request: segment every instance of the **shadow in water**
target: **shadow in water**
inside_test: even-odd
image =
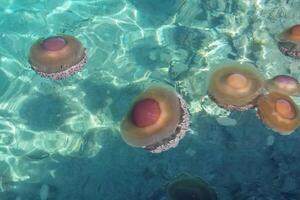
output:
[[[129,51],[129,58],[135,62],[137,65],[147,68],[145,69],[153,70],[158,67],[161,67],[168,66],[170,54],[168,50],[167,49],[163,47],[158,45],[156,40],[152,36],[147,38],[136,41],[132,48]]]
[[[276,135],[274,144],[266,145],[268,133],[274,133],[267,130],[255,116],[253,111],[248,111],[239,116],[235,113],[231,114],[233,118],[238,117],[238,121],[236,126],[220,126],[215,119],[203,113],[193,113],[192,133],[187,134],[177,147],[160,154],[149,153],[142,149],[129,146],[123,141],[118,132],[109,128],[87,130],[80,152],[65,154],[54,153],[48,156],[38,152],[31,154],[26,162],[27,170],[36,171],[35,178],[16,182],[8,183],[11,179],[8,173],[5,179],[3,175],[0,184],[5,183],[9,185],[0,195],[0,200],[24,200],[47,199],[63,200],[67,199],[78,200],[112,199],[117,200],[131,199],[138,200],[161,198],[165,196],[164,186],[176,176],[185,172],[206,179],[216,191],[220,199],[230,200],[246,199],[250,196],[265,199],[277,199],[287,200],[291,198],[297,199],[300,195],[298,191],[300,183],[297,178],[300,174],[298,169],[300,151],[298,147],[299,136],[293,134],[290,138]],[[119,96],[127,94],[130,99],[137,94],[134,89],[125,87],[120,89],[112,88],[112,93]],[[94,85],[96,91],[106,87]],[[98,151],[93,151],[95,145],[99,147]],[[129,105],[129,100],[123,100],[125,104]],[[253,123],[262,125],[253,126]],[[20,166],[24,165],[20,161]]]
[[[141,90],[138,86],[135,87],[131,85],[128,86],[118,87],[108,84],[95,83],[91,81],[84,81],[80,86],[85,93],[84,103],[86,107],[90,112],[94,114],[103,111],[102,113],[108,112],[111,114],[113,121],[120,121],[126,113],[130,105],[130,103],[136,96],[140,94]]]
[[[145,27],[158,27],[164,24],[168,24],[172,19],[178,10],[182,5],[185,1],[186,0],[167,0],[163,1],[157,0],[142,0],[144,1],[136,0],[129,0],[130,3],[135,6],[138,12],[138,16],[137,21],[140,26]]]
[[[38,131],[45,130],[56,130],[59,126],[63,124],[66,118],[66,109],[64,100],[61,98],[56,96],[39,94],[39,95],[28,99],[24,102],[19,112],[21,118],[26,121],[26,124],[30,129]]]

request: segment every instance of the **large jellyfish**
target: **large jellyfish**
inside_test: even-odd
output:
[[[31,47],[29,57],[29,61],[33,69],[39,74],[44,77],[50,78],[56,80],[66,78],[72,75],[81,70],[84,65],[87,61],[86,51],[81,42],[74,37],[69,35],[61,35],[49,37],[45,39],[41,39],[35,42]]]
[[[226,64],[219,67],[214,71],[212,73],[209,79],[208,88],[208,94],[212,100],[216,102],[220,107],[231,110],[239,110],[241,111],[246,110],[255,106],[257,98],[262,92],[264,79],[254,66],[247,64],[232,63],[230,64]]]
[[[283,135],[287,135],[292,133],[300,124],[300,117],[298,108],[292,99],[288,96],[278,93],[273,92],[265,95],[260,96],[257,107],[258,107],[257,113],[259,118],[270,128],[275,131]]]
[[[172,87],[164,85],[153,85],[147,89],[135,99],[128,113],[123,120],[121,126],[121,130],[122,136],[125,142],[132,146],[145,148],[144,149],[153,153],[160,153],[178,145],[179,141],[184,137],[189,125],[189,115],[184,101],[182,98]]]
[[[298,59],[300,58],[300,24],[298,24],[291,27],[279,34],[278,39],[278,46],[280,51],[285,55],[293,58]]]

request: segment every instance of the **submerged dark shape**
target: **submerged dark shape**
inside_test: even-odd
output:
[[[167,186],[167,193],[168,197],[172,200],[217,200],[217,196],[214,190],[204,181],[199,177],[184,174],[178,177]]]

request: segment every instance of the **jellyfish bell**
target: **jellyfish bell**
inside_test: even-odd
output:
[[[258,99],[258,103],[257,107],[258,107],[257,113],[259,118],[270,128],[275,131],[283,135],[288,135],[292,133],[300,124],[300,117],[298,107],[290,97],[286,95],[274,92],[262,96]]]
[[[136,98],[124,119],[123,120],[121,126],[121,135],[126,143],[132,146],[145,148],[144,149],[153,153],[160,153],[178,145],[179,141],[184,137],[189,125],[189,114],[187,110],[185,102],[182,98],[173,88],[169,86],[153,85],[147,89],[140,95]]]
[[[167,185],[167,194],[170,200],[217,200],[217,195],[215,191],[210,187],[208,183],[207,183],[199,177],[196,177],[184,174],[176,178],[172,182]]]
[[[285,55],[293,58],[300,59],[300,24],[296,24],[298,25],[295,25],[282,32],[278,37],[278,47],[281,52]]]
[[[300,96],[300,85],[297,79],[287,75],[279,75],[272,78],[273,79],[266,80],[265,85],[265,89],[269,92],[277,92],[285,95],[292,96]]]
[[[67,41],[62,37],[56,36],[52,37],[50,37],[44,40],[43,41],[41,44],[42,48],[47,51],[58,51],[65,47],[67,45]]]
[[[56,80],[66,78],[74,74],[82,69],[87,60],[86,50],[83,46],[79,40],[72,36],[68,35],[61,35],[57,36],[53,36],[43,39],[37,40],[31,47],[29,55],[29,61],[33,70],[37,72],[41,76]]]
[[[142,128],[155,124],[159,118],[161,113],[161,110],[158,101],[157,101],[154,99],[150,98],[146,98],[146,99],[139,100],[135,105],[132,111],[132,115],[131,116],[133,124],[140,128]]]
[[[208,96],[216,103],[221,107],[231,110],[237,110],[241,111],[246,110],[255,106],[257,98],[261,93],[263,88],[263,84],[264,80],[262,76],[256,69],[253,65],[249,64],[227,63],[228,64],[218,66],[216,70],[214,70],[210,76],[208,84]]]

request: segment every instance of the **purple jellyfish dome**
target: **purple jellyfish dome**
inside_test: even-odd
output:
[[[287,75],[278,75],[274,77],[273,78],[266,81],[265,88],[268,92],[275,92],[289,96],[300,96],[300,85],[297,79]]]
[[[155,124],[155,122],[159,119],[161,112],[159,104],[156,100],[152,99],[144,99],[138,102],[137,102],[133,109],[132,118],[133,123],[138,127],[142,128]]]
[[[293,85],[297,85],[298,83],[298,81],[294,78],[290,76],[286,75],[279,75],[273,78],[273,80],[277,82],[275,83],[282,84]]]
[[[43,49],[50,51],[56,51],[60,50],[65,47],[67,43],[65,39],[64,38],[59,36],[54,36],[56,37],[50,37],[44,40],[41,45],[42,45]]]

